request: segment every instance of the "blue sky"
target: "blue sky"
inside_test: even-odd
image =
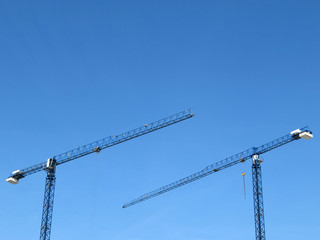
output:
[[[0,78],[1,126],[0,211],[0,240],[22,235],[24,239],[37,239],[39,235],[45,176],[43,171],[21,180],[20,184],[14,186],[5,182],[6,177],[14,170],[42,162],[52,156],[104,137],[123,132],[191,107],[196,116],[191,119],[111,148],[98,154],[90,155],[58,167],[53,223],[52,239],[175,240],[254,239],[253,207],[250,162],[236,166],[156,198],[127,209],[121,209],[122,204],[149,191],[197,171],[208,165],[253,146],[258,146],[288,133],[297,128],[309,125],[315,136],[313,140],[295,142],[266,154],[262,168],[267,239],[317,239],[320,228],[319,217],[319,163],[318,158],[320,122],[319,105],[320,3],[316,1],[103,1],[15,1],[3,0],[0,4]],[[243,198],[242,171],[246,172],[247,200]]]

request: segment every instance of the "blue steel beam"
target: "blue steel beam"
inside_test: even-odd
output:
[[[264,240],[266,239],[265,230],[264,211],[263,200],[262,181],[261,168],[260,162],[261,163],[260,157],[256,154],[257,158],[253,157],[252,172],[253,190],[254,206],[254,210],[255,228],[256,240]]]
[[[54,169],[48,170],[47,174],[45,187],[44,198],[42,216],[41,223],[40,236],[40,240],[50,240],[51,228],[52,223],[53,205],[54,201],[55,183],[56,178],[55,177],[55,167]]]
[[[144,124],[143,126],[121,134],[113,136],[110,136],[74,149],[70,151],[51,157],[56,160],[56,165],[59,165],[81,157],[95,152],[100,152],[101,150],[135,138],[152,132],[157,130],[193,117],[194,115],[191,111],[191,109],[187,109],[187,110],[148,124]],[[46,169],[47,161],[27,168],[19,170],[19,172],[10,176],[8,176],[18,180],[24,177]]]
[[[250,159],[255,155],[260,155],[279,147],[286,144],[299,139],[298,134],[288,134],[284,136],[262,145],[258,147],[253,147],[249,149],[239,153],[208,166],[202,170],[172,183],[164,186],[153,191],[145,194],[135,199],[124,204],[122,208],[126,208],[136,204],[147,200],[167,192],[190,183],[219,171]],[[303,127],[305,128],[299,129],[303,132],[310,132],[307,127]]]

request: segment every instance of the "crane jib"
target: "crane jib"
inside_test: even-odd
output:
[[[308,129],[308,127],[305,127],[291,132],[291,133],[267,143],[262,145],[258,147],[253,147],[249,149],[239,153],[208,166],[202,170],[172,183],[159,188],[151,192],[145,194],[131,201],[124,204],[122,208],[126,208],[149,199],[190,183],[219,171],[250,159],[255,155],[260,155],[286,144],[301,138],[307,139],[307,140],[313,137],[312,133]]]
[[[178,113],[151,123],[145,124],[141,127],[132,130],[118,135],[113,135],[99,140],[79,147],[69,151],[52,157],[52,159],[56,159],[56,165],[59,165],[81,157],[95,152],[99,152],[103,149],[107,148],[138,137],[152,132],[171,125],[185,120],[190,118],[194,116],[190,108],[186,110]],[[13,183],[18,183],[18,180],[24,177],[46,169],[47,161],[39,164],[23,169],[15,171],[12,174],[7,180],[8,182]]]

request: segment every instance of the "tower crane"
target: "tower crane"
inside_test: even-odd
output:
[[[95,152],[98,153],[104,149],[124,142],[132,139],[152,132],[190,118],[194,116],[190,109],[159,120],[127,132],[114,136],[107,137],[63,153],[52,157],[45,162],[23,169],[14,171],[6,180],[8,182],[14,184],[19,183],[19,180],[25,177],[43,170],[47,173],[44,196],[41,224],[40,235],[40,240],[50,240],[51,229],[53,208],[55,187],[55,181],[56,179],[55,174],[57,166],[73,160]]]
[[[314,137],[312,133],[306,126],[304,128],[295,130],[288,134],[258,147],[254,147],[234,155],[208,166],[202,170],[172,183],[159,188],[151,192],[145,194],[135,199],[124,204],[122,208],[126,208],[162,194],[212,174],[237,164],[245,162],[249,159],[252,159],[252,170],[253,188],[254,208],[255,232],[256,240],[266,240],[265,233],[264,211],[263,202],[262,185],[261,168],[261,161],[260,155],[291,142],[292,142],[301,138],[307,140]]]

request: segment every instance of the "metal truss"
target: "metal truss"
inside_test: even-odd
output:
[[[254,147],[224,159],[220,161],[208,166],[202,170],[172,183],[161,187],[151,192],[145,194],[135,199],[124,204],[122,208],[126,208],[157,196],[172,190],[212,174],[224,169],[245,161],[252,158],[256,154],[260,155],[267,152],[286,144],[291,142],[297,140],[292,134],[288,134],[284,136],[262,145],[258,147]],[[303,131],[308,131],[308,127],[305,127],[300,130]]]
[[[40,240],[48,240],[50,239],[51,229],[52,220],[53,208],[54,199],[55,185],[55,179],[56,181],[55,174],[55,169],[50,169],[52,170],[48,170],[47,174],[45,187],[44,198],[42,216],[40,234]]]
[[[262,182],[261,167],[260,163],[262,162],[259,157],[260,156],[256,155],[258,157],[254,158],[253,157],[252,172],[253,189],[254,207],[255,231],[256,239],[257,240],[264,240],[266,239],[265,234],[265,229],[264,212],[263,199]]]
[[[40,234],[40,240],[50,240],[50,239],[54,199],[55,185],[55,172],[56,166],[70,161],[95,152],[97,153],[104,149],[124,142],[160,129],[193,117],[195,115],[191,112],[191,108],[184,111],[148,124],[144,124],[143,126],[121,134],[112,136],[81,146],[77,148],[50,158],[45,162],[20,170],[14,171],[7,181],[14,184],[18,183],[20,179],[32,174],[43,170],[47,172],[43,206],[42,215]]]
[[[195,115],[191,112],[191,108],[181,112],[173,115],[148,124],[144,124],[143,126],[121,134],[117,135],[113,135],[99,140],[79,147],[69,151],[52,157],[52,158],[56,160],[58,165],[62,164],[81,157],[95,152],[99,152],[103,149],[107,148],[138,137],[152,132],[171,125],[193,117]],[[47,161],[24,169],[21,169],[19,173],[8,176],[16,179],[20,179],[31,174],[38,172],[42,170],[45,170]]]

